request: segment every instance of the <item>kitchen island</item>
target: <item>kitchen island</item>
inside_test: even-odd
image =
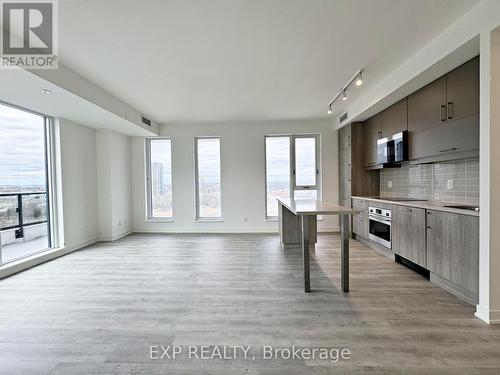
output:
[[[359,211],[333,203],[319,200],[299,199],[288,199],[278,198],[279,210],[279,226],[280,242],[284,251],[292,247],[301,247],[303,255],[304,289],[306,293],[310,293],[310,248],[314,248],[317,236],[317,215],[339,215],[340,219],[341,237],[341,290],[345,293],[349,292],[349,221],[349,216],[359,213]]]

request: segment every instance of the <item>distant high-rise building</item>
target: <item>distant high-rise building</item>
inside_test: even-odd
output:
[[[163,172],[163,165],[162,163],[154,162],[156,163],[152,163],[152,172],[151,170],[152,176],[152,187],[152,191],[153,195],[160,195],[164,193]]]

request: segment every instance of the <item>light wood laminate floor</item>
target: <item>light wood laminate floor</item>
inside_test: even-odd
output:
[[[312,294],[303,293],[302,264],[300,251],[282,253],[277,235],[170,235],[134,234],[113,243],[100,243],[6,279],[0,281],[0,374],[337,374],[498,374],[500,370],[500,327],[489,326],[473,317],[474,308],[435,286],[414,272],[382,256],[356,241],[351,241],[351,293],[346,296],[339,292],[340,238],[334,235],[321,235],[311,266]],[[150,345],[173,345],[250,345],[257,359],[215,360],[175,359],[150,360],[149,355]],[[263,360],[259,354],[263,344],[275,347],[350,348],[352,359],[337,362],[297,359]]]

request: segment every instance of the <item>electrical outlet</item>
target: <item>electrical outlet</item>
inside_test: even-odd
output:
[[[388,181],[387,184],[387,186],[388,188],[392,188],[393,186],[393,182],[392,181]]]
[[[449,179],[451,180],[447,180],[447,189],[449,190],[453,190],[453,180]]]
[[[248,221],[248,217],[244,217],[243,220],[246,224]]]

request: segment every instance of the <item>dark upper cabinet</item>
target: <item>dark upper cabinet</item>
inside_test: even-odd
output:
[[[419,160],[423,162],[429,162],[443,160],[459,159],[465,156],[474,156],[479,148],[479,117],[476,113],[476,115],[463,118],[459,120],[445,122],[440,126],[418,132],[413,132],[409,134],[409,160]]]
[[[475,156],[479,147],[479,58],[475,58],[415,93],[408,96],[409,159],[427,162]]]
[[[447,74],[447,121],[459,120],[472,115],[479,113],[479,58],[476,58]]]
[[[408,119],[407,100],[406,98],[388,108],[382,112],[382,137],[390,138],[395,134],[408,129]]]
[[[364,165],[367,167],[372,167],[378,164],[377,159],[378,159],[377,150],[377,142],[382,136],[382,114],[378,114],[367,120],[364,124],[364,148],[365,152],[364,159]]]
[[[408,132],[416,132],[421,131],[438,126],[447,120],[446,105],[447,101],[446,84],[446,76],[444,76],[431,83],[408,97]]]
[[[365,157],[365,167],[377,167],[377,140],[383,137],[389,137],[403,130],[408,130],[408,141],[409,159],[417,162],[429,162],[456,159],[477,156],[479,148],[479,56],[464,64],[366,121],[364,149]]]

